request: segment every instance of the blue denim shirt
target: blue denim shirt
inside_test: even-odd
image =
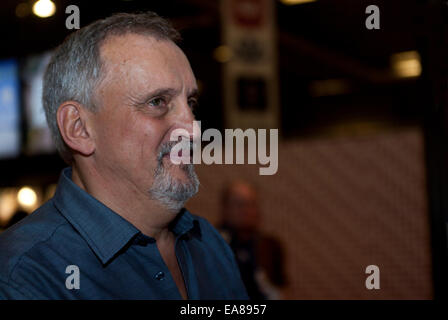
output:
[[[1,234],[0,239],[0,298],[5,299],[182,299],[178,289],[158,250],[155,239],[144,235],[137,228],[77,186],[71,179],[71,168],[65,168],[62,173],[54,197],[33,213]],[[205,219],[195,216],[183,208],[170,225],[170,229],[176,236],[175,252],[185,281],[188,299],[248,299],[247,294],[241,279],[232,251],[220,235]]]

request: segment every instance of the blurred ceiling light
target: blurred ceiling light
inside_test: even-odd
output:
[[[225,45],[221,45],[214,50],[213,55],[215,59],[219,62],[223,63],[227,62],[232,58],[233,54],[232,49],[229,47]]]
[[[37,202],[37,197],[36,193],[32,188],[28,187],[24,187],[19,190],[19,191],[17,195],[17,199],[20,205],[24,207],[34,207]]]
[[[417,77],[421,74],[421,69],[420,56],[417,51],[409,51],[405,52],[397,53],[391,56],[390,60],[393,71],[397,76],[402,78]]]
[[[28,4],[29,3],[22,2],[17,5],[15,11],[17,17],[22,18],[26,16],[30,13],[30,8]]]
[[[32,9],[34,14],[39,17],[44,18],[54,15],[56,8],[55,4],[50,0],[37,0],[39,1],[35,2]]]
[[[318,1],[316,0],[280,0],[283,4],[288,5],[294,5],[308,3]]]

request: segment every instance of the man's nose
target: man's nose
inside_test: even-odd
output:
[[[184,129],[188,134],[188,138],[191,140],[196,141],[200,140],[201,129],[197,121],[195,121],[195,117],[190,107],[187,102],[181,102],[177,107],[174,116],[174,121],[175,121],[173,129]]]

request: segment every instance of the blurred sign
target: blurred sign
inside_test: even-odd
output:
[[[224,81],[224,104],[225,126],[229,128],[279,128],[279,115],[277,61],[277,54],[275,18],[275,0],[221,0],[222,9],[223,43],[231,52],[231,59],[224,63],[223,71]]]
[[[266,1],[260,0],[232,0],[232,16],[236,25],[239,25],[243,27],[254,27],[258,28],[262,26],[264,22],[263,20],[265,12],[264,5]]]
[[[17,62],[14,60],[8,60],[4,61],[0,61],[0,157],[16,157],[20,152],[20,108],[19,93],[20,87]]]

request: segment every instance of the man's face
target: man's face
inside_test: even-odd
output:
[[[172,131],[180,128],[190,132],[190,139],[198,139],[193,134],[194,117],[191,109],[196,102],[197,87],[195,78],[187,59],[181,50],[172,41],[160,40],[147,36],[134,34],[128,34],[121,36],[113,36],[105,41],[101,48],[104,78],[97,87],[95,95],[99,110],[93,118],[94,136],[96,146],[94,157],[98,168],[103,174],[112,175],[117,183],[129,185],[136,192],[146,193],[173,210],[179,209],[187,199],[197,192],[198,182],[192,165],[175,165],[171,163],[167,146]]]

